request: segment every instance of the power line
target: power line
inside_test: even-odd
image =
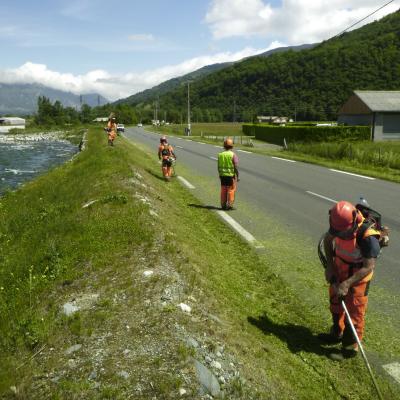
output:
[[[338,34],[333,37],[334,38],[340,36],[348,30],[352,28],[353,27],[371,16],[385,7],[391,3],[395,1],[393,0],[391,0],[379,8],[362,19],[360,20],[348,27],[344,30]]]

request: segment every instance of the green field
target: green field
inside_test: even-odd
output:
[[[342,160],[350,162],[360,166],[373,166],[391,169],[400,170],[400,141],[386,142],[374,142],[366,141],[364,142],[321,143],[314,143],[308,144],[294,143],[288,145],[288,151],[296,153],[307,154],[313,156],[321,157],[330,160]]]

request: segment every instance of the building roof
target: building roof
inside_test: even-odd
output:
[[[25,123],[25,119],[18,117],[0,117],[0,124],[19,125],[24,125]]]
[[[400,112],[400,91],[354,91],[354,94],[373,112]]]

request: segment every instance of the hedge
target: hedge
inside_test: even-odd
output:
[[[316,142],[355,141],[370,140],[371,127],[367,126],[277,126],[261,124],[243,124],[243,133],[247,135],[255,136],[256,139],[279,145],[283,145],[285,139],[287,143],[290,142],[306,142],[304,143]]]

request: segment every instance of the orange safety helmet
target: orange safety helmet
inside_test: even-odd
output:
[[[164,143],[165,142],[166,144],[167,140],[166,136],[162,136],[160,139],[160,143]]]
[[[337,236],[343,239],[349,239],[353,237],[357,229],[358,225],[362,220],[362,217],[357,210],[354,205],[347,201],[340,201],[330,209],[329,214],[329,220],[330,226],[329,233],[335,236]]]
[[[230,138],[226,138],[224,141],[224,148],[227,149],[233,148],[233,140]]]

